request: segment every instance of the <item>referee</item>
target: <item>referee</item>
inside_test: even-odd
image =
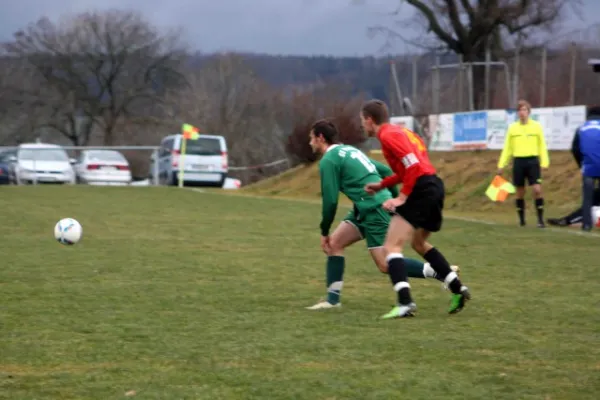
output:
[[[511,124],[507,131],[504,146],[498,164],[498,175],[502,174],[511,157],[514,157],[513,170],[513,183],[516,187],[516,206],[521,226],[525,226],[525,206],[524,197],[526,180],[533,189],[538,221],[537,225],[540,229],[545,227],[543,218],[544,202],[541,185],[541,168],[545,169],[549,168],[549,157],[542,127],[540,123],[530,118],[531,106],[526,100],[520,100],[517,105],[517,109],[519,120]]]

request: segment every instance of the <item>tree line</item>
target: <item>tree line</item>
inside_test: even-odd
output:
[[[289,156],[295,163],[314,161],[307,143],[308,128],[314,120],[324,117],[334,117],[342,132],[346,143],[359,145],[365,141],[356,116],[360,103],[369,96],[392,100],[388,58],[289,57],[234,53],[207,55],[192,52],[182,42],[182,31],[161,31],[135,11],[114,10],[86,12],[53,21],[43,18],[15,33],[13,39],[0,47],[0,145],[11,145],[41,137],[80,146],[92,144],[113,145],[157,145],[161,137],[178,131],[184,121],[198,126],[202,132],[224,135],[228,141],[231,165],[257,165]],[[474,60],[483,57],[479,45],[482,37],[495,38],[493,58],[499,58],[508,35],[546,26],[558,20],[563,6],[559,1],[501,2],[514,6],[501,9],[497,2],[483,2],[478,6],[468,6],[471,2],[441,1],[407,1],[418,10],[434,39],[447,45],[449,51]],[[427,112],[428,67],[420,71],[419,109]],[[243,172],[242,179],[252,181],[279,171],[259,170]],[[411,57],[397,57],[403,72],[410,70]],[[400,73],[400,86],[409,87],[412,83],[410,74]],[[481,76],[475,75],[476,96],[481,97]]]

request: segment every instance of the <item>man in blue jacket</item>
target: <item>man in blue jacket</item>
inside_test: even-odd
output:
[[[582,198],[583,196],[582,207],[583,221],[582,230],[586,231],[590,231],[594,225],[592,219],[592,208],[596,186],[600,179],[600,107],[591,107],[588,111],[587,120],[578,130],[575,135],[572,146],[572,152],[576,159],[581,161],[581,170],[583,183]]]

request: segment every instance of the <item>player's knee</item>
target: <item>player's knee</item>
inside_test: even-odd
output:
[[[386,243],[384,246],[384,249],[386,254],[397,253],[402,253],[403,249],[403,247],[395,244],[390,244]]]
[[[379,271],[384,274],[388,274],[388,268],[387,261],[383,260],[382,261],[378,261],[376,264]]]
[[[426,243],[425,241],[420,240],[416,238],[414,238],[412,242],[412,247],[418,254],[423,255],[427,252]]]
[[[338,239],[332,237],[329,242],[330,248],[330,254],[328,255],[342,255],[339,253],[343,253],[345,247],[344,246]]]

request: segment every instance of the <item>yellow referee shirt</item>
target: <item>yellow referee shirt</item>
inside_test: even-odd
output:
[[[509,127],[506,134],[504,146],[498,164],[498,169],[504,168],[508,163],[511,157],[519,158],[520,157],[539,157],[541,167],[546,169],[549,165],[549,156],[543,131],[541,124],[533,119],[529,118],[527,123],[523,124],[519,121],[512,123]]]

